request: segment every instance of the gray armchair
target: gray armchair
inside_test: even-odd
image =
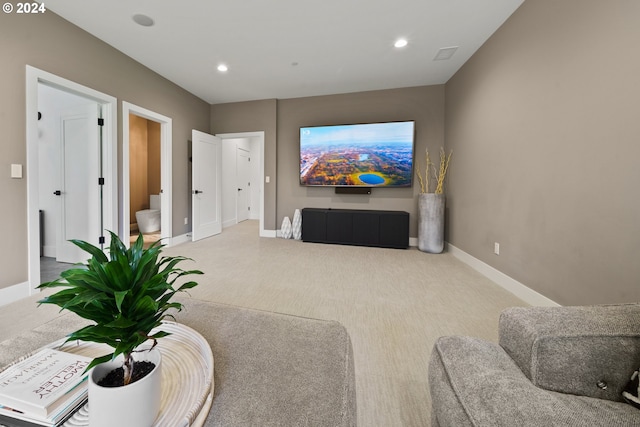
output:
[[[499,320],[499,345],[471,337],[453,336],[440,337],[434,345],[429,367],[429,380],[432,402],[432,427],[493,426],[591,426],[640,426],[640,410],[624,402],[621,393],[633,372],[640,367],[640,304],[575,307],[541,307],[513,308],[503,311]]]

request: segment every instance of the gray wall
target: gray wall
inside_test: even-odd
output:
[[[299,127],[304,126],[408,120],[415,120],[416,132],[415,158],[423,165],[425,149],[429,148],[430,153],[437,155],[438,151],[444,144],[444,85],[438,85],[313,97],[278,100],[278,124],[277,161],[278,165],[277,208],[278,229],[284,216],[292,218],[295,209],[308,207],[392,210],[402,210],[410,213],[410,236],[417,237],[417,196],[420,188],[415,179],[413,188],[374,188],[371,195],[346,195],[336,194],[333,188],[304,187],[299,185]]]
[[[210,127],[209,105],[128,57],[51,12],[39,15],[0,14],[0,58],[0,130],[0,193],[4,198],[0,224],[0,288],[6,287],[27,281],[27,179],[10,179],[10,163],[26,164],[25,101],[25,68],[27,64],[118,98],[119,107],[118,128],[119,165],[121,161],[122,134],[120,111],[121,101],[126,101],[173,118],[173,235],[180,235],[190,230],[190,225],[184,226],[182,219],[190,216],[190,202],[188,148],[192,128],[208,132]]]
[[[450,212],[450,243],[561,304],[628,302],[640,300],[640,166],[640,57],[637,53],[640,40],[640,2],[633,0],[527,0],[446,85],[446,147],[454,150],[447,201]],[[501,243],[499,257],[493,254],[494,242]]]

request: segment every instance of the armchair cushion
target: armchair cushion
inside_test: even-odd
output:
[[[640,412],[628,404],[549,391],[534,386],[504,350],[496,344],[469,337],[449,336],[439,338],[434,345],[429,367],[429,380],[432,403],[433,426],[470,426],[503,427],[522,426],[569,427],[627,426],[640,425]]]
[[[514,307],[502,312],[499,323],[499,343],[533,384],[544,389],[619,402],[623,401],[622,392],[631,375],[640,364],[640,304],[635,304],[575,307]]]

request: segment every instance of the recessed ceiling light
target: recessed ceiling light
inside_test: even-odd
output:
[[[228,67],[224,64],[220,64],[219,66],[218,64],[217,70],[221,72],[225,72],[228,71]]]
[[[409,42],[405,39],[399,39],[394,43],[394,47],[399,48],[405,47],[408,43]]]
[[[142,26],[149,27],[150,27],[154,25],[154,20],[148,16],[143,14],[137,14],[132,17],[133,21]]]

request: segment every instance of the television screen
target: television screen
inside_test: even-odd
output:
[[[304,127],[300,127],[300,184],[308,186],[355,186],[378,187],[409,187],[412,183],[412,173],[414,138],[414,121]]]

